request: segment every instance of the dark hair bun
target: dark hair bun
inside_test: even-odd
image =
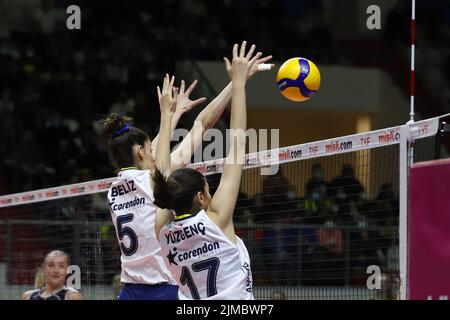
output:
[[[132,119],[132,118],[126,116],[122,116],[116,113],[112,113],[102,120],[103,129],[105,134],[110,135],[112,135],[117,131],[122,128],[125,124],[125,123],[129,123]]]

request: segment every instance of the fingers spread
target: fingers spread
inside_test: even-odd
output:
[[[180,90],[180,94],[183,94],[185,89],[185,81],[183,80],[181,80]]]
[[[246,44],[248,42],[244,41],[243,41],[241,46],[240,53],[240,57],[244,58],[245,54]]]
[[[168,90],[168,85],[169,83],[168,78],[168,74],[166,74],[165,78],[164,76],[163,84],[162,93],[163,95],[167,94]]]
[[[233,52],[233,58],[237,58],[238,56],[238,45],[236,44],[234,44],[232,54]]]
[[[267,56],[257,60],[256,63],[257,64],[265,63],[266,62],[272,59],[272,55],[268,55],[270,56]]]
[[[161,94],[162,96],[161,91],[161,90],[159,86],[157,86],[157,91],[158,99],[161,99]]]
[[[260,52],[258,52],[249,62],[251,65],[255,63],[257,60],[258,59],[261,57],[262,53]]]
[[[226,68],[228,71],[231,67],[230,61],[225,57],[223,58],[226,66]]]
[[[207,98],[206,97],[202,97],[202,98],[197,99],[193,101],[192,102],[193,106],[198,105],[204,102],[206,102]]]
[[[251,58],[256,47],[254,44],[253,44],[250,49],[246,56],[246,59],[250,59]]]
[[[198,82],[197,80],[194,80],[192,84],[190,85],[186,91],[186,92],[189,96],[190,94],[194,89],[196,86]]]

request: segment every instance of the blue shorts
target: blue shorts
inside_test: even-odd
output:
[[[179,287],[176,285],[172,285],[164,283],[160,284],[151,285],[145,284],[140,284],[126,283],[120,291],[118,296],[118,300],[178,300],[178,291]]]

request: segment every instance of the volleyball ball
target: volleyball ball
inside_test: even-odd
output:
[[[279,89],[283,96],[292,101],[305,101],[311,98],[319,89],[321,79],[319,70],[313,62],[307,59],[299,57],[292,58],[283,63],[279,69],[277,75],[277,84]]]

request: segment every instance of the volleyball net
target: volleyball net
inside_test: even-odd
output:
[[[435,135],[439,132],[440,118],[433,118],[411,124],[331,139],[248,154],[234,217],[236,233],[244,240],[249,251],[252,265],[254,295],[256,299],[398,299],[406,287],[407,212],[407,187],[408,169],[416,160],[430,160],[436,157]],[[74,281],[86,299],[115,299],[119,288],[117,277],[120,273],[120,251],[109,213],[106,193],[114,178],[100,180],[3,196],[0,197],[0,299],[19,299],[23,292],[34,288],[36,269],[42,264],[45,254],[54,249],[61,249],[69,254],[72,266],[69,277],[79,276],[79,281]],[[207,176],[212,193],[217,187],[222,169],[223,159],[189,165]],[[274,169],[271,175],[260,174],[270,166]]]

